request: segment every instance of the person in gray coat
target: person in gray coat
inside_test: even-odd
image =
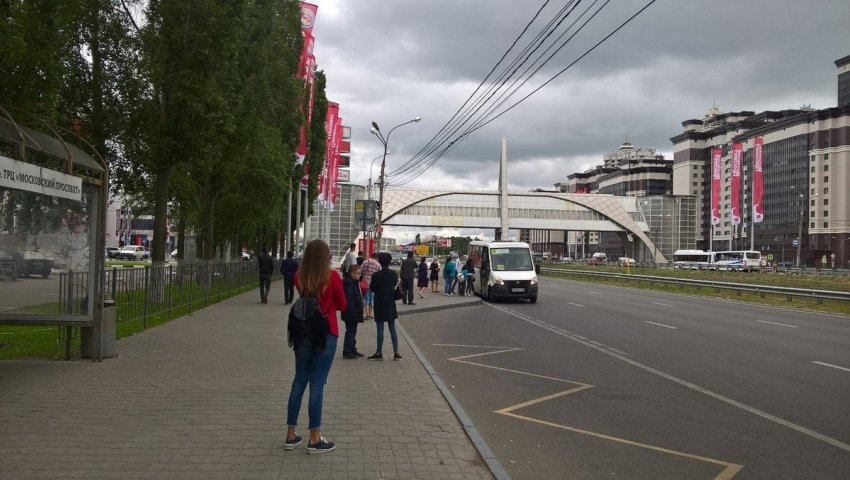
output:
[[[271,282],[271,278],[274,272],[274,261],[268,253],[266,248],[262,248],[262,253],[258,258],[259,280],[261,303],[266,304],[268,300],[268,296]]]
[[[402,301],[404,304],[415,305],[413,301],[414,287],[414,279],[417,273],[418,265],[413,257],[413,251],[409,251],[406,258],[402,263],[400,269],[400,274],[402,285],[402,290],[404,294]]]

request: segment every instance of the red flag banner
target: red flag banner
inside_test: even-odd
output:
[[[712,149],[711,167],[712,181],[711,206],[711,224],[716,225],[720,224],[719,210],[720,200],[721,174],[722,160],[722,149]]]
[[[731,222],[733,226],[741,224],[741,203],[740,199],[741,181],[741,177],[743,154],[743,146],[739,143],[733,143],[731,163],[732,163],[731,174]]]
[[[753,222],[758,223],[762,222],[764,218],[764,211],[762,203],[763,199],[763,137],[756,137],[754,140],[753,163],[753,198],[752,202],[753,208]]]
[[[302,29],[305,34],[312,34],[312,30],[315,22],[318,7],[313,4],[301,2],[300,4],[301,10],[301,21]]]
[[[343,134],[343,129],[341,117],[337,117],[335,128],[336,129],[334,151],[328,175],[329,175],[329,180],[331,200],[332,205],[336,203],[338,190],[338,178],[340,159],[340,151],[341,141]]]
[[[321,200],[328,209],[332,208],[331,184],[331,179],[330,170],[334,152],[338,143],[338,139],[336,136],[337,131],[336,126],[339,113],[339,105],[334,102],[328,102],[328,107],[326,117],[326,127],[327,135],[326,139],[325,168],[324,182],[325,186],[323,190]]]

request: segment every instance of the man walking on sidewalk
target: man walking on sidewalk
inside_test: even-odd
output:
[[[416,305],[413,301],[414,278],[418,269],[418,265],[413,257],[413,251],[408,251],[407,258],[401,263],[400,274],[404,295],[402,299],[403,303],[410,305]]]
[[[294,259],[294,255],[293,251],[287,251],[287,258],[281,262],[281,266],[280,268],[283,279],[285,294],[285,304],[289,304],[293,302],[294,298],[294,276],[298,269],[298,262]]]
[[[262,248],[262,252],[258,259],[258,266],[260,279],[259,283],[260,287],[261,303],[265,304],[267,303],[268,295],[270,288],[271,278],[274,272],[274,261],[268,253],[266,248]]]

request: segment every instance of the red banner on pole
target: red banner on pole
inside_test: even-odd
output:
[[[756,137],[754,140],[753,165],[753,198],[752,202],[753,208],[753,222],[758,223],[762,222],[764,218],[764,211],[762,203],[763,199],[763,137]]]
[[[722,159],[722,150],[718,149],[712,149],[711,168],[712,189],[711,198],[711,225],[718,225],[720,222],[719,212],[720,200],[721,175]]]
[[[315,21],[317,13],[317,6],[313,4],[307,3],[300,3],[301,11],[301,21],[302,29],[306,34],[311,34]]]
[[[743,146],[739,143],[733,143],[731,163],[732,163],[731,174],[731,222],[733,226],[741,224],[741,203],[740,199],[741,181],[741,175],[743,155]]]
[[[331,200],[332,205],[336,203],[338,190],[338,179],[340,159],[340,152],[341,140],[343,136],[343,129],[341,117],[337,117],[335,128],[335,142],[334,149],[329,176],[329,180]]]

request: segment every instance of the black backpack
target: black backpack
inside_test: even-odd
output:
[[[321,311],[318,301],[313,297],[303,297],[296,300],[290,310],[288,320],[288,345],[297,353],[299,346],[310,346],[312,353],[317,353],[325,349],[327,345],[327,335],[329,331],[329,320]]]

